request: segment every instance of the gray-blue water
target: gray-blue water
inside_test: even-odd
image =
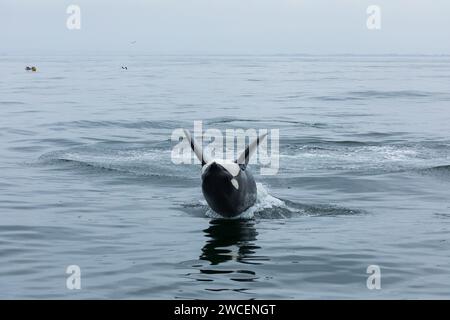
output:
[[[450,57],[391,56],[379,57],[335,56],[85,56],[24,57],[0,56],[0,298],[204,298],[208,299],[315,298],[448,298],[450,293]],[[252,219],[229,221],[209,218],[201,193],[199,165],[174,165],[170,157],[173,144],[169,139],[173,130],[180,127],[193,128],[193,120],[203,120],[204,128],[280,128],[280,170],[276,176],[261,176],[257,167],[252,168],[260,189],[260,207]],[[66,269],[70,264],[81,267],[81,290],[68,290]],[[381,290],[369,290],[366,285],[368,265],[381,267]],[[37,65],[38,73],[25,72],[25,65]]]

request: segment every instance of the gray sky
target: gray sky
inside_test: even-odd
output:
[[[124,53],[179,54],[328,54],[351,53],[374,54],[396,53],[401,54],[450,54],[450,1],[446,0],[231,0],[69,0],[0,0],[0,54],[16,53],[20,54],[59,53]],[[366,8],[373,4],[381,6],[381,30],[368,30],[366,26]],[[66,9],[71,3],[81,6],[81,30],[68,30],[66,26],[67,14]]]

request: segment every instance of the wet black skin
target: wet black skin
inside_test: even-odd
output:
[[[235,217],[250,207],[255,203],[257,195],[257,190],[255,181],[252,175],[248,169],[243,170],[241,169],[238,175],[233,178],[237,180],[239,187],[237,190],[231,183],[233,176],[225,169],[221,165],[216,163],[211,163],[202,175],[202,188],[203,194],[208,204],[214,211],[227,218]]]

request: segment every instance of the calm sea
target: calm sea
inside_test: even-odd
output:
[[[0,56],[0,298],[114,298],[171,299],[414,298],[450,298],[450,57],[440,56]],[[258,202],[248,219],[224,220],[212,218],[201,194],[199,165],[173,165],[171,133],[177,128],[193,129],[193,121],[202,119],[204,129],[271,128],[280,130],[280,169],[276,176],[261,176],[258,165],[251,167],[259,187]],[[72,264],[81,268],[81,290],[68,290],[66,268]],[[381,271],[381,290],[369,290],[366,284],[369,265],[378,265]],[[37,73],[25,72],[26,65],[37,65]]]

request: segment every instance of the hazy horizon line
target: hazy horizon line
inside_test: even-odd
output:
[[[159,53],[137,52],[131,53],[116,51],[118,52],[76,52],[78,53],[65,52],[47,53],[49,52],[29,53],[0,52],[0,56],[38,56],[42,55],[53,56],[85,56],[89,55],[106,56],[302,56],[306,57],[329,56],[349,56],[384,57],[394,56],[403,57],[450,57],[450,53],[205,53]]]

